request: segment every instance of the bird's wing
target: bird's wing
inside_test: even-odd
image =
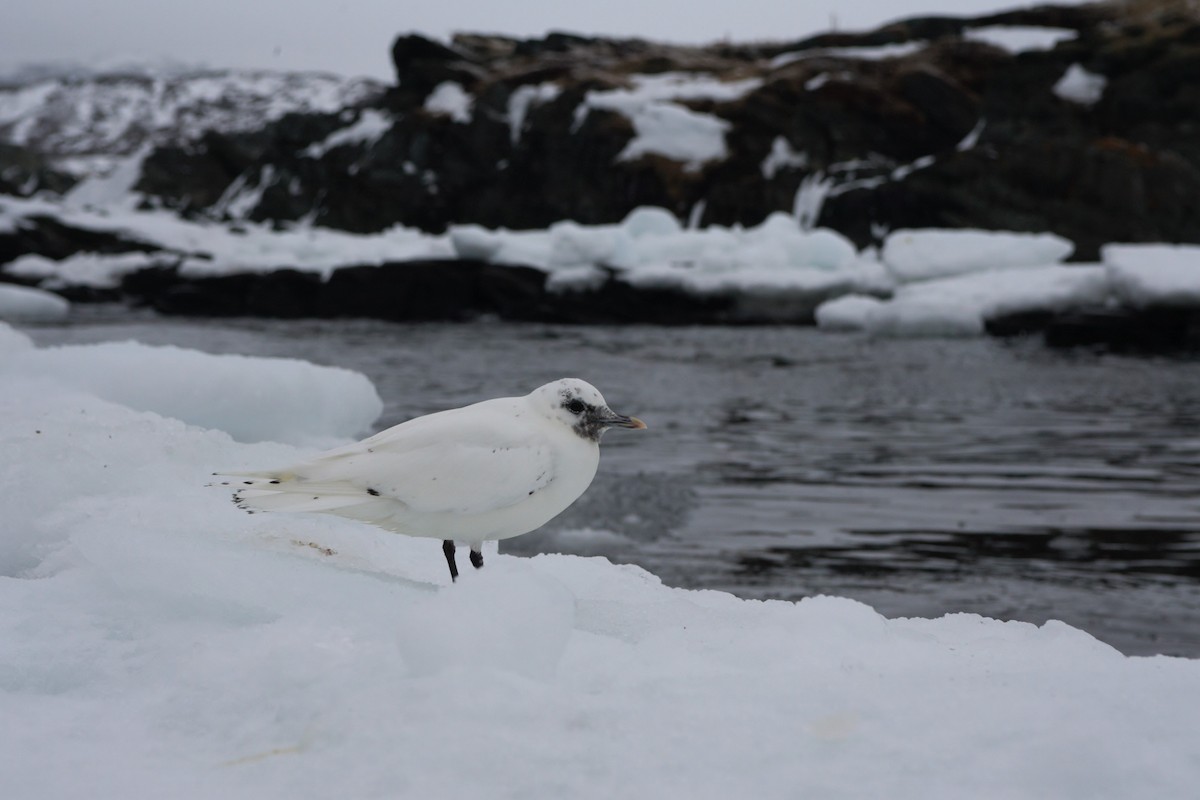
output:
[[[305,496],[304,506],[293,510],[329,510],[361,503],[396,502],[416,514],[478,514],[509,507],[533,494],[553,479],[554,458],[551,446],[532,426],[515,419],[507,407],[485,408],[477,406],[431,415],[404,423],[374,436],[277,473],[255,474],[254,490]],[[245,497],[252,507],[266,508],[267,501]]]

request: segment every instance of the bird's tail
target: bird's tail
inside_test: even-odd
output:
[[[371,519],[385,510],[369,508],[385,504],[368,490],[345,481],[311,481],[289,471],[277,472],[241,472],[215,473],[217,477],[229,479],[218,482],[233,489],[233,498],[238,507],[248,511],[330,512],[352,517]]]

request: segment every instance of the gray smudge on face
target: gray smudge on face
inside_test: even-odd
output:
[[[561,407],[577,418],[572,427],[576,434],[585,439],[599,443],[603,434],[607,430],[607,426],[597,421],[598,414],[602,409],[586,402],[581,399],[577,391],[573,387],[565,386],[558,391],[562,399]]]
[[[599,443],[603,434],[607,430],[607,426],[597,421],[596,416],[597,409],[593,406],[587,406],[576,423],[573,428],[577,434],[586,439]]]

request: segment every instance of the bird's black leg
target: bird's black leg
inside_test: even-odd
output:
[[[456,565],[455,552],[455,544],[453,540],[443,540],[443,551],[447,561],[452,579],[452,581],[456,581],[458,574],[458,570]]]
[[[483,567],[483,556],[481,550],[477,550],[473,548],[470,551],[470,560],[473,566],[478,569]]]

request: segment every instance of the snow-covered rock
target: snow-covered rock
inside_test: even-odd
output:
[[[148,144],[183,144],[209,128],[229,132],[258,129],[266,122],[297,112],[333,112],[381,92],[381,84],[367,79],[349,79],[321,73],[293,73],[247,70],[124,71],[110,74],[66,75],[0,88],[0,140],[20,145],[36,144],[41,152],[62,158],[61,167],[84,174],[109,167],[114,156],[129,156]]]

